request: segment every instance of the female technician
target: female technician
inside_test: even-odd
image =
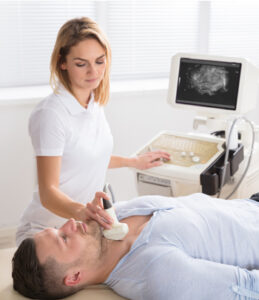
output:
[[[83,221],[92,218],[96,220],[105,228],[110,228],[111,221],[104,211],[93,206],[89,202],[93,200],[96,192],[102,190],[104,184],[107,168],[132,167],[140,169],[144,169],[160,165],[160,158],[169,159],[169,154],[161,151],[151,152],[138,157],[129,158],[112,155],[113,141],[109,126],[105,118],[103,107],[109,100],[109,75],[111,60],[111,52],[109,44],[105,36],[95,22],[88,18],[72,19],[64,24],[59,31],[52,55],[50,67],[51,73],[51,83],[55,91],[36,106],[30,117],[29,126],[29,131],[37,160],[38,187],[33,195],[33,199],[23,214],[16,236],[18,244],[25,238],[46,227],[59,227],[64,223],[64,219],[72,218]],[[105,193],[99,192],[96,197],[105,197]]]

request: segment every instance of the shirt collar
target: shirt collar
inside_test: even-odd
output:
[[[115,267],[109,275],[107,279],[105,280],[104,284],[105,284],[109,285],[111,280],[112,280],[115,273],[119,270],[121,265],[130,257],[135,250],[143,245],[148,244],[149,242],[150,236],[152,232],[155,218],[157,217],[157,211],[154,211],[154,212],[148,223],[141,232],[137,238],[133,243],[128,253],[125,254],[119,261]]]
[[[92,92],[91,95],[90,100],[88,104],[88,108],[87,109],[82,106],[78,101],[63,85],[59,85],[58,92],[57,90],[57,95],[62,103],[71,114],[74,115],[84,112],[92,112],[94,104],[94,95]]]

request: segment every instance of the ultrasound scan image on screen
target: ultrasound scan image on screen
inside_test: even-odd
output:
[[[223,109],[236,110],[238,93],[241,70],[241,63],[224,62],[195,59],[181,58],[180,63],[178,82],[176,97],[176,103],[183,104],[216,108]]]

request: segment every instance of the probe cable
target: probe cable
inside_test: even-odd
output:
[[[112,189],[111,184],[107,183],[104,185],[103,192],[108,193],[109,190],[111,197],[112,204],[113,203],[115,203],[115,197]]]

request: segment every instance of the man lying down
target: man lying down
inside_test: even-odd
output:
[[[118,219],[128,224],[129,231],[123,241],[108,240],[102,236],[102,230],[99,224],[93,220],[88,221],[85,225],[72,219],[68,221],[59,229],[48,228],[35,234],[33,238],[24,240],[15,254],[13,260],[13,272],[14,288],[22,294],[31,298],[46,299],[56,299],[70,295],[92,284],[104,283],[110,287],[119,294],[127,298],[136,300],[140,299],[155,300],[161,299],[194,300],[259,299],[259,203],[252,200],[224,200],[212,198],[203,194],[194,194],[186,197],[170,198],[159,196],[147,196],[136,198],[130,201],[115,204]],[[95,199],[92,205],[98,208],[99,199]]]

